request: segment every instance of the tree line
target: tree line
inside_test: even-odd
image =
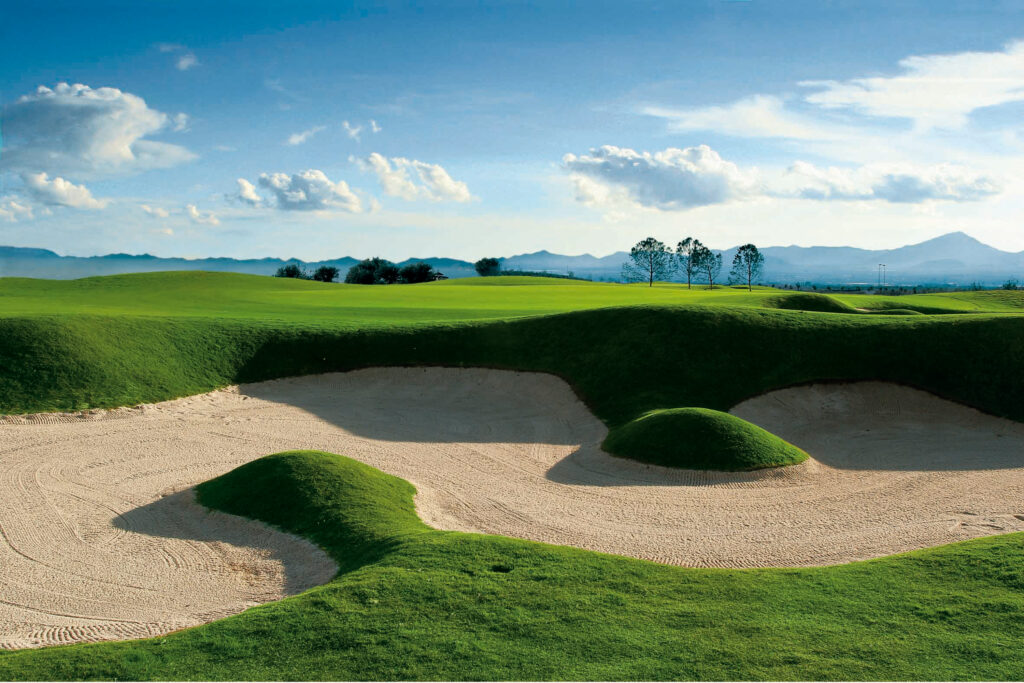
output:
[[[348,284],[412,284],[447,279],[445,275],[426,262],[414,262],[401,267],[385,259],[376,257],[363,260],[352,266],[346,274],[344,282]],[[275,277],[281,277],[331,282],[335,282],[340,272],[338,268],[331,266],[321,266],[311,273],[306,271],[296,264],[288,264],[276,270]]]
[[[653,237],[648,237],[634,245],[622,270],[623,278],[628,282],[647,282],[650,287],[656,281],[669,280],[678,274],[685,279],[689,289],[694,282],[705,282],[713,289],[722,269],[722,254],[714,252],[694,238],[688,237],[678,243],[674,249]],[[349,268],[344,280],[346,284],[411,284],[448,279],[426,262],[414,262],[401,267],[383,258],[373,257],[361,261]],[[739,248],[732,262],[729,281],[745,283],[749,290],[762,271],[765,259],[754,244],[745,244]],[[335,266],[321,266],[311,273],[306,271],[297,264],[287,264],[276,270],[275,277],[335,282],[341,272]],[[476,272],[483,277],[503,274],[499,258],[487,257],[477,261],[474,265]],[[546,275],[517,270],[515,274]]]
[[[628,261],[624,264],[622,274],[626,282],[647,282],[650,287],[656,281],[670,280],[678,274],[685,279],[689,289],[694,282],[707,282],[710,289],[714,288],[722,267],[722,254],[714,252],[695,238],[688,237],[678,243],[674,249],[653,237],[648,237],[631,248]],[[730,282],[745,283],[749,290],[763,271],[764,257],[753,243],[740,246],[733,260],[730,275]]]

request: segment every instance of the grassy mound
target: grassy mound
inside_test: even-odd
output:
[[[825,294],[811,293],[796,293],[765,299],[764,306],[771,308],[817,312],[842,313],[850,313],[854,314],[861,313],[855,307]]]
[[[1024,610],[1024,543],[1020,534],[994,537],[877,560],[833,567],[777,570],[688,569],[509,538],[427,529],[414,514],[412,485],[359,463],[333,454],[304,451],[268,456],[200,486],[201,501],[229,512],[243,513],[314,540],[340,563],[341,574],[324,586],[202,626],[151,639],[0,652],[0,680],[956,680],[1016,680],[1024,667],[1020,615]]]
[[[414,487],[405,480],[386,474],[356,461],[317,451],[290,451],[261,458],[197,486],[197,497],[200,503],[208,507],[259,520],[311,540],[326,550],[344,571],[379,559],[403,537],[428,530],[415,513],[413,501]]]
[[[611,431],[602,446],[605,450],[615,455],[662,466],[692,469],[738,471],[792,465],[803,461],[808,457],[805,452],[762,428],[727,413],[703,408],[678,408],[653,411]]]

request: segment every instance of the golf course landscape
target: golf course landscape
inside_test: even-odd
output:
[[[280,571],[254,564],[266,556],[231,558],[216,576],[231,577],[230,563],[258,567],[249,593],[212,589],[210,607],[180,606],[182,631],[166,615],[144,640],[86,642],[148,635],[128,628],[93,633],[76,623],[33,642],[0,612],[0,633],[32,645],[78,644],[0,651],[0,679],[481,679],[1019,679],[1024,671],[1024,534],[1024,507],[1019,503],[1024,463],[1024,291],[986,291],[898,296],[830,295],[762,288],[608,284],[534,277],[488,277],[394,286],[359,286],[223,273],[169,272],[58,281],[0,278],[0,442],[7,443],[0,480],[74,499],[100,496],[77,485],[108,471],[117,485],[146,491],[135,504],[105,492],[85,515],[112,521],[116,536],[79,525],[73,533],[94,552],[147,532],[155,541],[138,552],[217,543],[219,531],[201,531],[206,514],[226,525],[238,516],[273,526],[261,539],[284,564]],[[191,515],[196,527],[188,537],[151,523],[169,514]],[[47,613],[71,620],[82,614],[70,589]],[[210,558],[180,568],[201,583]],[[240,539],[265,527],[223,526]],[[0,600],[21,594],[13,581],[0,585]],[[200,453],[187,467],[167,454]],[[59,569],[86,577],[84,565]]]

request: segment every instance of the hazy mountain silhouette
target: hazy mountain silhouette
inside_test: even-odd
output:
[[[921,243],[888,250],[872,250],[849,247],[765,247],[761,249],[766,258],[765,280],[771,282],[875,283],[879,264],[886,263],[887,281],[893,284],[1001,284],[1011,278],[1024,279],[1024,252],[1015,253],[1002,251],[984,244],[962,232],[954,232]],[[0,246],[0,276],[10,276],[66,279],[123,273],[174,270],[209,270],[271,275],[282,265],[295,263],[310,271],[322,265],[337,266],[343,275],[358,259],[349,256],[319,261],[274,258],[252,259],[215,258],[190,259],[157,257],[149,254],[134,255],[122,253],[88,257],[61,256],[51,250]],[[504,269],[548,272],[602,280],[617,280],[628,255],[624,250],[600,258],[590,254],[568,255],[540,251],[501,258]],[[451,278],[476,276],[472,262],[442,257],[407,259],[398,265],[420,261],[427,262]],[[722,252],[725,272],[737,249],[733,247]]]

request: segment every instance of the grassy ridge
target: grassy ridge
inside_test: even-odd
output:
[[[261,459],[200,487],[202,500],[230,512],[247,514],[316,540],[343,565],[343,573],[326,586],[204,626],[155,639],[0,653],[0,679],[130,679],[537,680],[552,679],[983,680],[1020,679],[1024,666],[1020,616],[1024,611],[1024,542],[1018,533],[839,567],[791,570],[694,570],[499,537],[429,530],[414,516],[411,485],[344,457],[314,452],[294,452]]]
[[[69,316],[0,319],[0,411],[11,413],[131,404],[205,391],[224,384],[379,365],[427,365],[480,366],[549,372],[567,379],[599,417],[616,427],[649,410],[693,406],[725,411],[743,399],[772,389],[815,380],[885,379],[918,386],[998,415],[1024,420],[1024,316],[855,316],[723,307],[647,306],[593,310],[516,320],[354,330],[330,325],[228,320]]]

